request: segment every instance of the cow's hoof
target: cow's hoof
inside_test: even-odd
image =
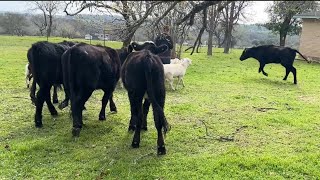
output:
[[[139,143],[134,141],[132,143],[132,147],[135,148],[139,148]]]
[[[58,107],[60,110],[61,110],[67,106],[67,104],[63,102],[59,104]]]
[[[158,147],[157,152],[158,155],[165,155],[166,154],[166,150],[165,146],[160,146],[162,147]]]
[[[135,131],[135,126],[133,126],[129,125],[128,130],[129,131]]]
[[[100,121],[105,121],[106,119],[106,117],[102,115],[100,115],[99,118]]]
[[[145,131],[149,130],[148,129],[146,125],[145,127],[140,128]]]
[[[56,100],[55,98],[53,101],[53,104],[57,104],[58,102],[57,98]]]
[[[117,108],[116,107],[112,107],[111,109],[110,107],[110,112],[115,113],[117,113]]]
[[[72,132],[73,137],[79,137],[81,129],[82,128],[74,128],[73,127]]]
[[[51,113],[52,116],[58,116],[58,113],[54,108]]]
[[[35,122],[35,127],[38,128],[42,128],[43,126],[42,122]]]
[[[294,82],[294,84],[297,84],[297,82]]]

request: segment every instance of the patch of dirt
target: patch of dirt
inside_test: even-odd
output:
[[[299,96],[298,99],[305,102],[311,103],[318,102],[318,98],[311,96],[307,96],[301,95],[303,96]]]
[[[276,108],[266,107],[254,107],[254,106],[252,107],[261,112],[266,112],[270,110],[278,110]]]

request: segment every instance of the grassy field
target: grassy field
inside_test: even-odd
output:
[[[304,61],[295,61],[294,65],[297,70],[298,85],[294,85],[291,72],[286,82],[282,80],[286,70],[279,64],[268,64],[265,68],[269,78],[258,73],[258,61],[251,59],[241,62],[239,58],[242,50],[232,50],[230,54],[224,54],[221,49],[214,49],[214,57],[207,56],[203,47],[200,53],[192,55],[185,53],[182,57],[190,57],[193,61],[184,79],[186,88],[179,87],[176,91],[170,90],[168,83],[165,110],[165,114],[172,127],[166,137],[167,154],[163,156],[156,156],[156,132],[151,113],[149,113],[148,122],[149,130],[142,133],[140,148],[136,149],[131,148],[132,133],[127,132],[130,115],[129,103],[126,90],[117,88],[114,93],[114,99],[118,109],[118,114],[107,114],[107,121],[99,122],[98,116],[101,105],[102,90],[95,91],[87,103],[83,116],[85,125],[78,139],[72,139],[71,134],[72,123],[68,108],[61,111],[57,108],[59,116],[52,118],[45,104],[43,112],[43,129],[34,128],[34,119],[35,107],[31,103],[24,79],[24,67],[27,62],[26,53],[31,44],[46,38],[34,37],[20,37],[0,36],[0,179],[154,179],[299,179],[318,179],[320,175],[320,122],[319,118],[320,104],[320,81],[319,74],[320,64],[314,63],[308,64]],[[121,43],[108,43],[111,47],[120,48]],[[62,38],[51,38],[50,42],[60,42]],[[59,91],[59,100],[64,99],[63,91]]]

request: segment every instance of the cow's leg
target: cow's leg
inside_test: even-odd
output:
[[[79,137],[80,132],[83,124],[82,117],[82,112],[84,108],[85,103],[89,98],[91,95],[93,91],[93,90],[84,91],[82,90],[78,92],[80,93],[75,92],[74,95],[70,96],[72,97],[71,102],[71,108],[72,112],[73,124],[72,135],[75,137]]]
[[[99,115],[99,120],[106,120],[105,113],[105,109],[109,99],[111,99],[112,101],[112,103],[110,100],[110,110],[115,107],[115,105],[113,101],[112,99],[112,91],[110,90],[104,90],[104,95],[102,99],[102,105]],[[111,106],[113,105],[114,107]]]
[[[57,89],[58,88],[57,85],[53,85],[54,90],[53,93],[52,99],[54,104],[58,103]]]
[[[294,84],[297,84],[296,69],[296,68],[292,66],[291,69],[292,74],[293,72],[294,80]]]
[[[43,104],[45,100],[44,89],[40,87],[37,93],[37,97],[35,101],[36,108],[35,119],[35,125],[37,128],[41,128],[43,126],[42,121],[42,114]]]
[[[36,82],[33,78],[33,80],[30,91],[30,96],[32,103],[32,104],[36,104],[36,98],[35,94],[36,88]]]
[[[158,105],[152,103],[153,109],[154,120],[157,131],[158,138],[157,139],[157,151],[158,155],[162,155],[166,154],[166,150],[162,130],[163,128],[165,133],[168,129],[168,123],[165,117],[163,109],[164,109],[165,97],[164,93],[160,91],[160,93],[156,93],[155,96],[156,100],[158,103]]]
[[[286,73],[283,79],[283,80],[287,80],[287,78],[291,70],[291,67],[285,66],[286,70]]]
[[[109,105],[111,113],[112,112],[117,112],[117,108],[113,100],[113,93],[111,93],[111,95],[109,99],[109,103],[111,103]]]
[[[132,147],[134,148],[138,148],[140,143],[140,136],[142,116],[142,105],[143,95],[139,95],[134,93],[130,93],[129,97],[131,109],[131,113],[132,115],[131,119],[134,119],[136,127],[135,126],[135,131],[132,143]]]
[[[265,63],[261,63],[260,61],[259,74],[262,70],[263,75],[268,76],[268,75],[264,70]]]
[[[144,101],[143,107],[143,111],[142,111],[143,113],[141,129],[147,131],[147,116],[149,111],[150,103],[149,99],[146,98]]]
[[[51,87],[46,87],[44,94],[45,96],[45,100],[48,108],[52,116],[54,116],[58,115],[58,113],[52,103],[50,97],[50,91]]]

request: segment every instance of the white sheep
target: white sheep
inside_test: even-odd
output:
[[[192,62],[191,59],[187,58],[184,58],[180,60],[183,62],[176,64],[164,64],[164,69],[165,79],[169,81],[170,85],[172,90],[175,90],[174,86],[173,88],[173,83],[174,77],[178,77],[178,81],[176,86],[176,90],[181,80],[182,82],[183,87],[185,87],[183,80],[183,78],[189,65],[191,65]]]
[[[173,59],[171,59],[170,64],[178,64],[182,62],[183,61],[177,58]]]

